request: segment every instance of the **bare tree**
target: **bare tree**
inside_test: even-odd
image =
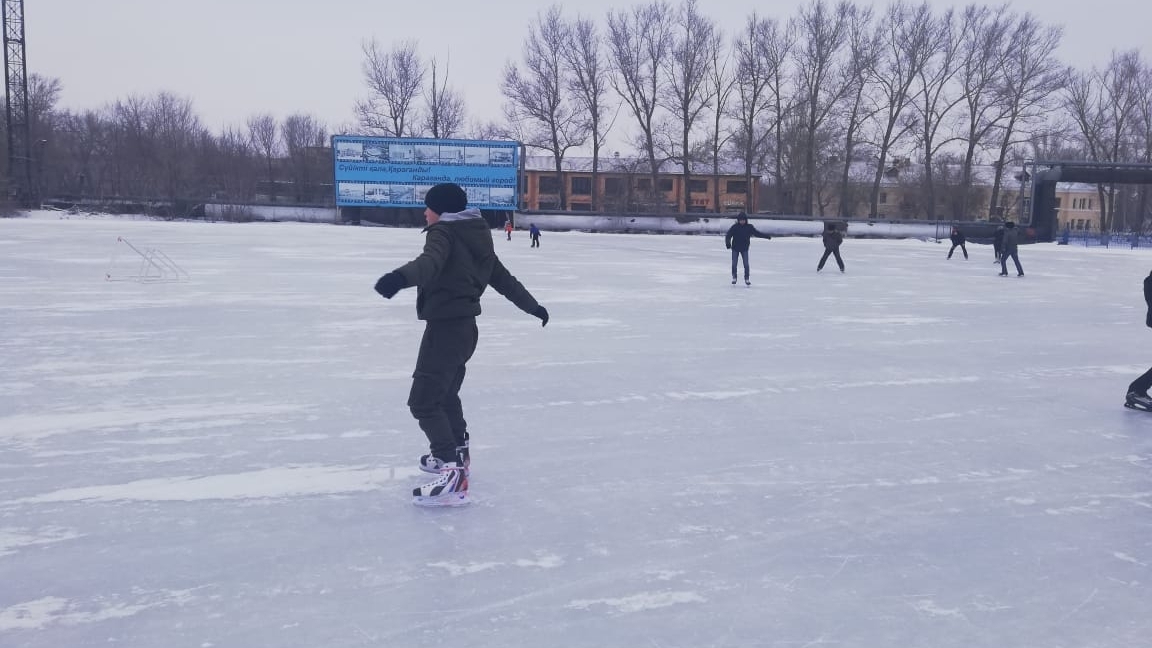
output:
[[[328,156],[326,155],[327,131],[324,125],[314,116],[298,112],[285,118],[281,130],[296,202],[303,203],[315,201],[312,185],[320,176]]]
[[[972,5],[965,9],[962,21],[962,37],[958,62],[958,79],[963,89],[965,125],[963,140],[966,144],[961,166],[957,199],[953,201],[952,217],[956,220],[967,218],[972,181],[972,172],[977,149],[985,144],[989,134],[1004,117],[1005,104],[998,95],[999,85],[1005,63],[1010,54],[1008,44],[1013,22],[1005,4],[995,9]]]
[[[610,11],[608,15],[609,45],[612,67],[611,83],[635,118],[640,129],[641,147],[647,157],[652,194],[659,200],[658,185],[658,174],[661,164],[656,155],[656,115],[659,100],[665,91],[664,75],[660,73],[671,50],[671,10],[667,3],[657,0],[645,5],[637,5],[627,12]]]
[[[1129,153],[1127,135],[1131,121],[1136,117],[1143,66],[1138,49],[1120,53],[1114,53],[1108,66],[1102,72],[1095,69],[1088,73],[1075,74],[1066,89],[1067,96],[1066,103],[1094,161],[1119,162]],[[1098,185],[1102,231],[1112,231],[1115,213],[1115,184]]]
[[[434,58],[430,61],[431,77],[431,86],[425,93],[424,130],[434,138],[450,138],[455,136],[463,126],[466,116],[466,110],[463,99],[458,92],[448,86],[449,63],[445,63],[442,78],[438,79],[439,71],[438,61]]]
[[[843,121],[844,142],[842,163],[839,182],[839,217],[846,218],[855,214],[857,204],[860,199],[853,187],[853,165],[856,160],[861,126],[875,114],[867,99],[867,92],[873,83],[871,77],[876,66],[879,42],[873,23],[873,15],[870,9],[863,8],[853,12],[849,20],[849,58],[844,69],[844,83],[846,87]]]
[[[390,51],[384,51],[377,40],[373,39],[363,44],[362,48],[365,58],[362,64],[362,71],[369,90],[369,98],[357,102],[356,109],[361,125],[370,132],[386,136],[399,137],[411,136],[415,117],[415,102],[423,87],[426,71],[418,52],[418,43],[413,39],[396,44]]]
[[[839,81],[837,66],[848,40],[849,15],[856,9],[847,2],[841,2],[833,8],[823,0],[814,0],[802,8],[792,25],[799,44],[795,52],[798,89],[797,106],[803,136],[802,161],[801,213],[811,214],[816,197],[817,168],[820,131],[847,90]]]
[[[746,19],[744,28],[734,45],[736,57],[735,92],[732,111],[736,124],[734,138],[738,156],[744,165],[745,184],[748,189],[746,208],[750,211],[754,210],[753,169],[761,165],[766,152],[768,137],[779,128],[779,120],[766,119],[772,106],[774,90],[779,90],[779,85],[773,83],[784,63],[782,56],[776,56],[786,50],[782,47],[783,38],[777,22],[770,18],[761,18],[755,12]]]
[[[934,221],[937,216],[937,154],[946,146],[957,140],[954,136],[942,137],[940,130],[949,120],[954,109],[963,99],[961,93],[954,91],[953,81],[957,73],[957,62],[960,40],[954,12],[948,9],[935,21],[932,41],[934,45],[933,50],[918,74],[914,104],[919,123],[918,135],[920,140],[923,173],[922,178],[922,204],[925,217]]]
[[[926,2],[912,8],[900,0],[888,7],[881,30],[882,48],[874,76],[879,90],[880,110],[878,114],[877,162],[871,194],[869,216],[875,218],[878,214],[880,187],[888,167],[888,156],[899,139],[916,125],[914,119],[909,119],[905,111],[913,100],[910,90],[930,56],[933,47],[934,19]]]
[[[610,72],[603,50],[602,38],[594,21],[580,16],[567,27],[568,39],[564,52],[568,73],[567,88],[584,115],[592,146],[592,211],[601,211],[603,207],[600,192],[599,172],[601,151],[612,123],[606,123],[608,117],[605,97]]]
[[[273,170],[273,161],[278,154],[280,141],[279,130],[276,119],[271,113],[251,116],[247,122],[248,134],[253,147],[261,157],[266,167],[269,196],[273,203],[276,199],[275,184]]]
[[[713,205],[716,213],[722,213],[725,207],[721,203],[721,197],[719,173],[722,155],[732,136],[732,130],[725,127],[724,119],[729,115],[729,108],[735,85],[735,78],[732,68],[733,50],[721,47],[718,41],[711,50],[712,60],[709,65],[707,83],[708,87],[707,92],[713,99],[712,118],[707,144],[707,152],[712,165],[713,197]],[[750,189],[746,189],[744,210],[751,210],[749,203]]]
[[[1066,80],[1066,70],[1054,55],[1062,39],[1062,27],[1044,26],[1032,14],[1025,14],[1017,20],[1007,48],[1009,53],[1003,69],[1000,95],[1006,107],[1004,119],[998,124],[998,154],[994,166],[994,176],[989,209],[990,214],[995,213],[999,204],[999,197],[1002,178],[1011,148],[1023,141],[1017,133],[1030,124],[1043,121],[1045,117],[1045,109]]]
[[[675,126],[675,138],[665,145],[665,154],[668,159],[681,164],[682,190],[678,198],[678,210],[683,213],[691,205],[690,188],[692,153],[691,138],[699,118],[712,102],[711,87],[707,82],[716,54],[720,47],[720,36],[712,20],[698,11],[697,0],[683,0],[674,19],[669,56],[665,59],[663,68],[668,80],[665,93],[660,99],[673,118]]]
[[[567,209],[567,192],[563,182],[563,159],[570,149],[582,145],[587,137],[586,122],[580,118],[577,110],[567,102],[563,54],[568,37],[565,23],[559,5],[553,5],[545,14],[538,14],[536,22],[531,25],[523,50],[523,71],[511,62],[505,67],[502,90],[507,99],[511,121],[525,124],[524,145],[546,151],[552,155],[557,181],[560,186],[559,201],[561,209]]]

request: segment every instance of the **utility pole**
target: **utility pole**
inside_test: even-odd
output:
[[[6,76],[6,111],[8,178],[7,195],[23,205],[30,204],[32,189],[32,164],[25,39],[24,0],[0,0],[3,4],[3,39]]]

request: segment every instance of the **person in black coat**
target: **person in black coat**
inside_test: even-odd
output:
[[[728,229],[725,238],[725,247],[731,250],[731,267],[732,285],[737,283],[737,266],[738,258],[742,258],[745,284],[750,285],[749,259],[748,255],[751,238],[755,237],[767,239],[771,239],[770,235],[760,233],[755,227],[748,223],[748,219],[745,213],[741,212],[737,217],[737,222]]]
[[[1005,229],[1004,225],[1000,225],[994,232],[993,244],[995,257],[995,263],[1000,263],[1003,250],[1003,242],[1005,234]]]
[[[1131,408],[1152,411],[1152,397],[1149,396],[1148,391],[1152,386],[1152,367],[1129,385],[1125,405]],[[1148,310],[1146,316],[1146,326],[1152,329],[1152,272],[1143,280],[1143,288],[1144,296]]]
[[[1018,230],[1013,222],[1009,221],[1004,224],[1004,231],[1002,241],[1001,258],[1000,256],[1001,271],[1000,276],[1008,276],[1006,264],[1007,259],[1011,258],[1014,262],[1019,277],[1023,277],[1024,275],[1018,256]]]
[[[844,236],[834,223],[828,223],[822,237],[825,250],[820,260],[817,268],[818,272],[822,270],[829,256],[833,255],[841,272],[844,272],[845,266],[840,254],[839,248],[843,241]]]
[[[400,290],[415,286],[417,318],[426,322],[407,404],[429,442],[430,452],[419,458],[419,469],[440,475],[438,479],[413,490],[414,503],[427,506],[453,506],[466,503],[470,462],[469,435],[459,394],[469,362],[478,344],[477,318],[481,313],[480,299],[489,286],[525,312],[548,324],[550,314],[502,264],[495,252],[489,227],[478,208],[468,208],[466,191],[455,183],[441,183],[430,188],[425,197],[426,238],[421,255],[379,278],[374,289],[383,297],[391,300]]]
[[[968,255],[965,245],[966,241],[965,235],[960,231],[958,227],[952,227],[950,238],[952,245],[946,258],[951,259],[955,249],[958,247],[962,250],[964,257],[967,261]]]

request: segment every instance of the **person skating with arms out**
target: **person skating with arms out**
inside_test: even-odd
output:
[[[452,182],[434,185],[425,196],[426,239],[422,253],[412,261],[380,277],[374,289],[389,300],[400,290],[414,285],[417,289],[417,318],[426,321],[407,405],[429,441],[430,453],[419,458],[420,469],[438,474],[438,479],[413,490],[414,503],[426,506],[453,506],[467,503],[468,473],[470,466],[469,437],[459,395],[467,364],[476,349],[478,338],[476,318],[481,312],[480,299],[488,285],[525,312],[539,318],[545,326],[549,320],[548,312],[503,265],[494,251],[491,233],[478,208],[467,208],[466,191]]]
[[[730,227],[725,236],[725,247],[731,250],[731,282],[734,286],[737,282],[738,260],[742,259],[745,284],[750,286],[750,279],[749,254],[750,242],[753,237],[771,239],[770,235],[760,233],[755,227],[748,223],[747,215],[742,212],[737,216],[737,222]]]

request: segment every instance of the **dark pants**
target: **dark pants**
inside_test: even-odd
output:
[[[963,253],[965,259],[968,259],[968,254],[964,243],[960,243],[958,244],[953,244],[947,256],[949,260],[952,256],[956,247],[960,247]]]
[[[838,248],[838,247],[834,248],[827,248],[822,256],[818,265],[818,271],[822,270],[829,256],[834,255],[836,262],[842,272],[845,267]]]
[[[744,278],[747,281],[750,277],[748,249],[740,250],[733,248],[731,251],[731,275],[733,279],[737,279],[738,260],[742,259],[743,264]]]
[[[1151,387],[1152,389],[1152,368],[1151,368],[1130,384],[1128,391],[1131,392],[1135,392],[1142,395],[1146,395]]]
[[[1018,257],[1016,248],[1012,248],[1004,251],[1000,259],[1002,270],[1002,274],[1007,274],[1007,268],[1006,263],[1008,258],[1012,258],[1016,267],[1018,274],[1022,275],[1023,271]]]
[[[537,236],[532,236],[531,239],[531,246],[529,247],[540,247],[539,238],[538,234]]]
[[[427,321],[413,377],[413,382],[407,404],[428,439],[432,455],[446,462],[457,462],[456,448],[468,440],[467,425],[463,415],[461,402],[458,394],[465,376],[467,362],[474,353],[478,339],[478,330],[474,317]]]
[[[511,241],[511,230],[506,230],[507,238],[507,240]]]
[[[1000,262],[1002,255],[1002,245],[997,243],[993,243],[995,258],[995,262]]]

